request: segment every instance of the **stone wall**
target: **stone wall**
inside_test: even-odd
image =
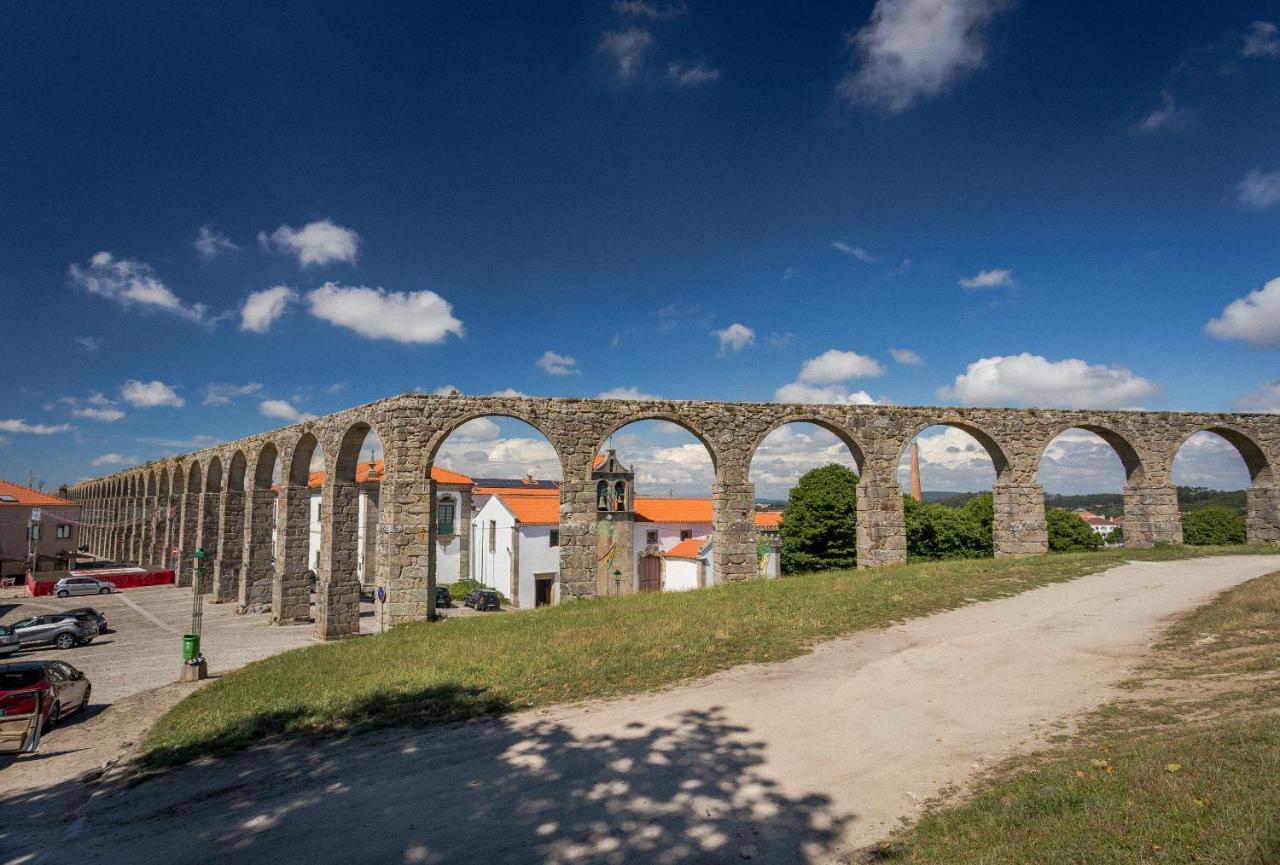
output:
[[[385,473],[379,491],[373,579],[387,597],[376,605],[379,619],[386,626],[434,614],[434,519],[430,467],[440,443],[463,422],[494,414],[523,420],[546,434],[562,465],[559,601],[598,593],[595,557],[596,511],[590,471],[608,436],[635,420],[666,420],[691,431],[707,448],[715,468],[713,533],[716,581],[751,579],[756,574],[751,460],[764,436],[787,422],[812,422],[834,433],[849,447],[859,467],[858,564],[868,567],[904,562],[907,549],[897,463],[915,435],[933,425],[951,425],[970,433],[986,448],[996,469],[994,535],[997,556],[1040,553],[1047,548],[1043,502],[1036,475],[1043,452],[1057,435],[1073,427],[1095,432],[1114,447],[1126,469],[1126,540],[1134,547],[1181,540],[1181,526],[1170,472],[1177,449],[1191,434],[1206,430],[1221,434],[1241,452],[1252,477],[1247,522],[1250,540],[1280,543],[1280,489],[1272,467],[1280,456],[1280,416],[1242,414],[992,409],[444,396],[406,394],[77,485],[70,493],[104,521],[87,535],[96,552],[119,555],[118,539],[146,534],[127,513],[151,488],[179,504],[165,531],[183,549],[179,581],[188,582],[198,523],[214,561],[219,598],[226,599],[235,549],[240,549],[241,578],[235,594],[243,607],[262,603],[268,562],[274,558],[269,599],[275,619],[281,623],[311,620],[307,581],[309,521],[304,469],[316,447],[323,453],[326,481],[322,544],[326,552],[317,609],[317,633],[327,639],[349,635],[357,600],[344,574],[358,528],[346,515],[339,486],[354,483],[354,468],[365,433],[373,429],[384,447]],[[202,522],[198,497],[221,478],[222,466],[256,466],[251,479],[233,470],[228,491],[254,488],[244,502],[245,515]],[[275,550],[270,550],[270,468],[277,456],[286,473],[278,494]],[[215,498],[204,514],[225,511],[228,500]]]

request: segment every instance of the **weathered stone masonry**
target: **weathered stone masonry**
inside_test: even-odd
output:
[[[321,554],[317,574],[316,635],[329,640],[358,633],[356,463],[366,433],[375,431],[384,449],[385,474],[380,485],[373,571],[386,596],[377,613],[388,626],[434,613],[434,500],[430,469],[438,447],[456,427],[475,418],[493,415],[523,420],[546,434],[562,465],[559,599],[596,595],[595,530],[597,515],[591,472],[594,459],[611,433],[637,420],[667,420],[689,430],[706,445],[715,469],[713,534],[716,580],[723,582],[755,577],[754,489],[748,478],[751,460],[764,437],[786,422],[810,422],[833,432],[848,446],[860,468],[857,536],[859,564],[868,567],[903,562],[907,553],[898,460],[916,434],[935,424],[955,426],[973,435],[991,456],[997,475],[993,493],[996,556],[1044,553],[1047,543],[1042,490],[1035,477],[1044,450],[1060,432],[1076,427],[1096,433],[1114,447],[1125,468],[1126,543],[1135,546],[1181,541],[1181,523],[1170,473],[1177,448],[1192,434],[1209,430],[1226,438],[1240,452],[1251,474],[1247,521],[1249,541],[1280,543],[1280,488],[1273,468],[1280,457],[1280,417],[1273,415],[946,408],[441,396],[407,394],[77,485],[70,492],[100,523],[87,533],[95,552],[120,556],[122,541],[138,538],[143,548],[158,546],[141,526],[152,505],[174,516],[157,524],[165,547],[179,546],[180,583],[191,583],[190,554],[201,544],[209,555],[206,586],[219,602],[234,600],[247,608],[269,603],[274,620],[285,623],[311,620],[307,554],[310,524],[307,476],[313,456],[322,451],[325,475],[321,512]],[[271,488],[277,459],[280,467],[278,496]]]

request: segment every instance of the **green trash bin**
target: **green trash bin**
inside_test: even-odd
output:
[[[185,634],[183,637],[183,660],[191,660],[199,656],[200,644],[200,636],[193,634]]]

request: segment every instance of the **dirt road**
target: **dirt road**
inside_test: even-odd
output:
[[[846,862],[900,819],[915,814],[922,799],[1015,751],[1030,749],[1077,714],[1108,700],[1167,620],[1246,580],[1280,569],[1280,555],[1137,564],[825,644],[809,656],[778,664],[742,668],[661,693],[424,732],[375,733],[339,741],[266,745],[232,758],[190,766],[132,788],[62,783],[22,802],[0,798],[0,809],[24,818],[0,827],[0,848],[10,863],[79,860],[149,862],[641,863]]]

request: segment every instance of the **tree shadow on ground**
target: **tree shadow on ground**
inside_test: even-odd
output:
[[[843,832],[855,817],[835,813],[826,795],[784,791],[768,776],[766,746],[715,707],[682,713],[656,725],[633,723],[623,730],[588,733],[592,718],[575,713],[574,724],[514,716],[469,722],[430,730],[383,729],[341,738],[277,740],[225,759],[199,761],[136,784],[118,783],[93,789],[74,781],[0,800],[0,813],[22,813],[22,821],[0,824],[0,848],[16,861],[56,846],[65,859],[175,863],[220,861],[255,862],[570,863],[772,863],[829,861],[837,854]],[[461,700],[461,711],[472,712],[475,694],[446,686],[402,697],[404,717],[427,704],[438,714],[440,701]]]

